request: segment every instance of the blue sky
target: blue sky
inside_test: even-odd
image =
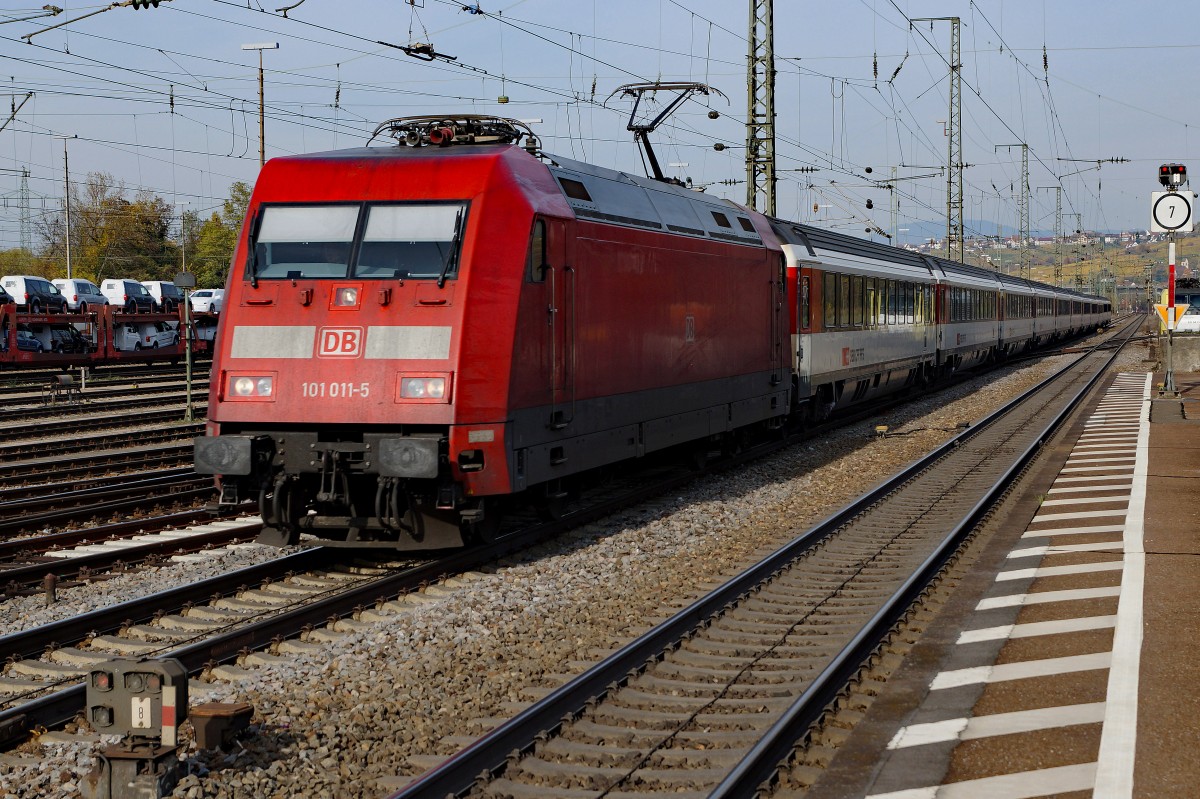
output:
[[[654,136],[661,162],[714,194],[744,201],[743,178],[747,4],[714,0],[480,0],[483,15],[467,12],[468,0],[304,0],[284,16],[275,11],[297,0],[164,0],[157,9],[115,9],[24,40],[23,34],[101,9],[105,4],[72,4],[58,17],[0,24],[0,81],[18,102],[35,92],[0,135],[0,248],[20,244],[19,171],[28,167],[34,217],[62,206],[63,135],[69,136],[71,179],[101,169],[133,189],[143,187],[204,216],[220,205],[232,180],[253,181],[258,170],[256,53],[240,49],[245,44],[279,41],[280,49],[266,52],[267,157],[361,145],[379,120],[407,114],[470,112],[529,118],[549,151],[641,174],[643,167],[626,127],[628,103],[608,95],[624,83],[655,79],[704,81],[728,97],[688,104]],[[898,226],[944,226],[949,24],[910,22],[911,18],[957,16],[961,19],[966,218],[983,235],[1015,227],[1020,151],[995,147],[1025,140],[1030,146],[1033,228],[1054,228],[1054,186],[1063,186],[1064,228],[1113,229],[1145,228],[1158,163],[1189,160],[1200,143],[1195,63],[1200,3],[1172,0],[1145,7],[1115,0],[841,0],[776,0],[779,213],[862,235],[867,225],[891,229],[890,193],[874,181],[898,175]],[[421,42],[456,60],[420,61],[395,48]],[[0,20],[33,15],[39,6],[8,1],[0,5]]]

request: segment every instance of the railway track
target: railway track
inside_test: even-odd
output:
[[[0,660],[9,662],[0,678],[0,747],[20,740],[32,729],[61,727],[81,712],[85,692],[77,680],[87,672],[87,664],[126,654],[180,658],[191,674],[245,658],[252,650],[301,651],[311,641],[328,639],[368,619],[390,600],[405,604],[406,598],[433,582],[480,567],[574,527],[605,516],[619,508],[659,494],[694,478],[693,471],[667,468],[594,491],[558,519],[546,522],[529,517],[512,517],[499,541],[447,554],[398,562],[377,562],[364,568],[352,552],[315,548],[204,581],[0,638]]]
[[[249,570],[111,608],[102,609],[76,619],[0,639],[0,655],[15,665],[48,648],[48,642],[74,644],[61,656],[57,644],[37,660],[51,664],[46,671],[59,676],[33,678],[27,673],[40,668],[31,662],[21,669],[7,668],[20,685],[9,685],[10,705],[0,710],[0,738],[12,742],[33,726],[56,727],[70,721],[81,708],[83,692],[75,676],[87,670],[84,664],[114,656],[123,651],[180,657],[192,672],[245,658],[248,652],[261,648],[302,649],[305,642],[279,644],[282,639],[299,635],[317,640],[354,627],[354,621],[372,619],[372,606],[386,603],[390,597],[403,597],[438,578],[474,569],[567,529],[602,517],[623,506],[663,493],[696,477],[693,470],[663,466],[625,482],[594,490],[568,507],[559,520],[550,523],[515,518],[504,528],[502,540],[416,565],[383,564],[375,567],[400,569],[353,587],[330,587],[327,574],[305,577],[302,568],[329,569],[343,553],[324,550],[310,550]],[[213,598],[254,612],[253,617],[231,618],[227,606],[208,610],[200,604]],[[183,643],[179,629],[155,639],[158,620],[168,619],[191,630]],[[112,636],[123,628],[133,631],[132,644],[125,650]],[[315,581],[328,589],[316,598],[302,585]],[[303,595],[298,604],[280,601],[278,595]],[[199,623],[207,617],[223,620],[226,624]],[[761,451],[743,453],[738,460],[756,457]],[[311,633],[315,626],[327,622],[325,629]],[[198,617],[186,623],[172,617]],[[40,695],[52,687],[62,688],[49,695]]]
[[[80,402],[47,402],[40,398],[25,404],[0,410],[0,426],[9,426],[15,428],[27,428],[34,432],[40,429],[60,429],[65,426],[70,427],[78,417],[101,414],[122,413],[129,410],[161,407],[162,403],[179,404],[186,402],[187,394],[184,386],[168,385],[149,386],[153,391],[146,390],[146,386],[139,386],[105,392],[109,396],[98,397],[90,391],[80,397]],[[207,403],[209,394],[207,381],[192,383],[192,402]],[[84,425],[76,429],[89,429]]]
[[[875,648],[915,602],[1009,485],[1098,380],[1116,353],[1096,349],[770,556],[490,732],[395,795],[399,799],[422,796],[586,797],[606,795],[753,796],[775,773],[830,705],[867,664]],[[1137,325],[1119,334],[1126,340]]]
[[[163,436],[163,443],[141,444],[137,446],[98,451],[80,450],[68,453],[55,452],[56,442],[47,442],[40,451],[41,457],[30,457],[26,460],[8,460],[0,444],[0,480],[6,486],[13,487],[32,481],[44,481],[48,478],[58,481],[78,480],[90,477],[108,476],[117,471],[125,472],[190,464],[192,455],[191,439],[202,426],[195,426]],[[143,440],[142,433],[137,433],[139,442]],[[128,432],[124,437],[126,443],[129,437]]]
[[[178,380],[183,380],[185,375],[185,365],[161,364],[113,364],[89,367],[87,380],[89,384],[96,385],[122,381],[132,384]],[[21,368],[0,371],[0,395],[6,399],[21,393],[36,393],[41,387],[60,374],[78,375],[78,369],[48,368]],[[211,358],[193,360],[193,374],[197,376],[206,375],[211,367]]]
[[[156,565],[168,557],[197,552],[255,539],[261,529],[261,522],[253,517],[213,519],[204,511],[184,511],[139,521],[137,529],[130,529],[128,524],[75,530],[33,538],[0,542],[0,600],[19,595],[27,595],[46,591],[46,577],[53,577],[53,590],[67,588],[102,577],[106,573],[141,565]]]
[[[99,380],[94,377],[89,378],[85,388],[76,377],[76,384],[81,390],[81,397],[88,405],[106,400],[125,399],[139,392],[172,392],[182,394],[186,391],[186,383],[182,376],[175,375],[151,375],[144,378],[129,380]],[[0,421],[12,418],[24,418],[30,416],[29,410],[40,410],[44,413],[59,414],[69,412],[78,405],[60,403],[47,405],[45,401],[45,386],[38,386],[37,389],[3,394],[7,407],[0,411]],[[197,393],[207,393],[209,383],[207,372],[194,377],[192,383],[193,391]]]
[[[19,535],[46,528],[60,527],[64,524],[119,514],[139,513],[148,507],[185,503],[190,504],[211,498],[216,493],[210,476],[196,475],[191,469],[177,469],[169,473],[133,480],[120,480],[116,484],[100,485],[69,491],[0,503],[0,535]]]
[[[136,441],[138,447],[157,444],[169,444],[185,439],[189,440],[203,432],[203,422],[182,422],[183,409],[181,405],[177,411],[162,410],[124,426],[124,422],[109,417],[105,428],[112,431],[71,440],[65,431],[61,437],[21,440],[10,440],[0,445],[0,463],[21,458],[31,468],[36,461],[61,459],[65,455],[80,455],[85,458],[99,450],[128,448],[131,440]],[[56,470],[43,468],[41,473],[56,472]],[[97,420],[97,425],[103,424],[102,420]],[[162,427],[168,421],[170,426]]]

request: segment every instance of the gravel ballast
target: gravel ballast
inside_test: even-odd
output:
[[[459,746],[445,737],[481,734],[493,719],[508,718],[520,704],[555,686],[704,592],[706,588],[740,571],[952,435],[961,423],[978,420],[1076,356],[1055,356],[979,378],[821,437],[740,469],[699,480],[680,491],[617,514],[501,562],[485,572],[463,576],[426,592],[425,597],[308,654],[287,656],[247,670],[232,681],[193,682],[191,701],[250,701],[256,709],[253,727],[230,751],[197,752],[189,738],[184,778],[175,797],[382,797]],[[0,798],[71,796],[96,744],[84,741],[26,745],[27,755],[0,758]],[[177,570],[159,568],[157,577],[144,572],[63,593],[71,609],[40,607],[38,598],[2,604],[8,629],[18,629],[163,588],[182,577]],[[1118,358],[1117,371],[1144,371],[1145,348],[1135,346]],[[875,437],[875,424],[886,424],[898,436]],[[230,562],[213,561],[213,569],[231,569]]]

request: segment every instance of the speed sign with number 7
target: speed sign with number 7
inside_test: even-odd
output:
[[[1191,232],[1193,228],[1192,207],[1192,200],[1195,195],[1191,192],[1153,192],[1152,197],[1152,217],[1151,232]]]

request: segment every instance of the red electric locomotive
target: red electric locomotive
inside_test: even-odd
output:
[[[196,471],[219,475],[222,505],[257,499],[267,528],[262,540],[288,543],[307,530],[338,544],[416,549],[461,546],[476,533],[486,538],[505,499],[517,494],[547,502],[560,495],[564,480],[583,471],[691,441],[708,441],[745,427],[778,425],[788,412],[789,369],[782,251],[763,216],[678,186],[541,154],[532,133],[518,121],[480,117],[389,120],[376,131],[393,134],[399,144],[272,159],[259,176],[235,254],[214,355],[208,435],[195,440]]]

